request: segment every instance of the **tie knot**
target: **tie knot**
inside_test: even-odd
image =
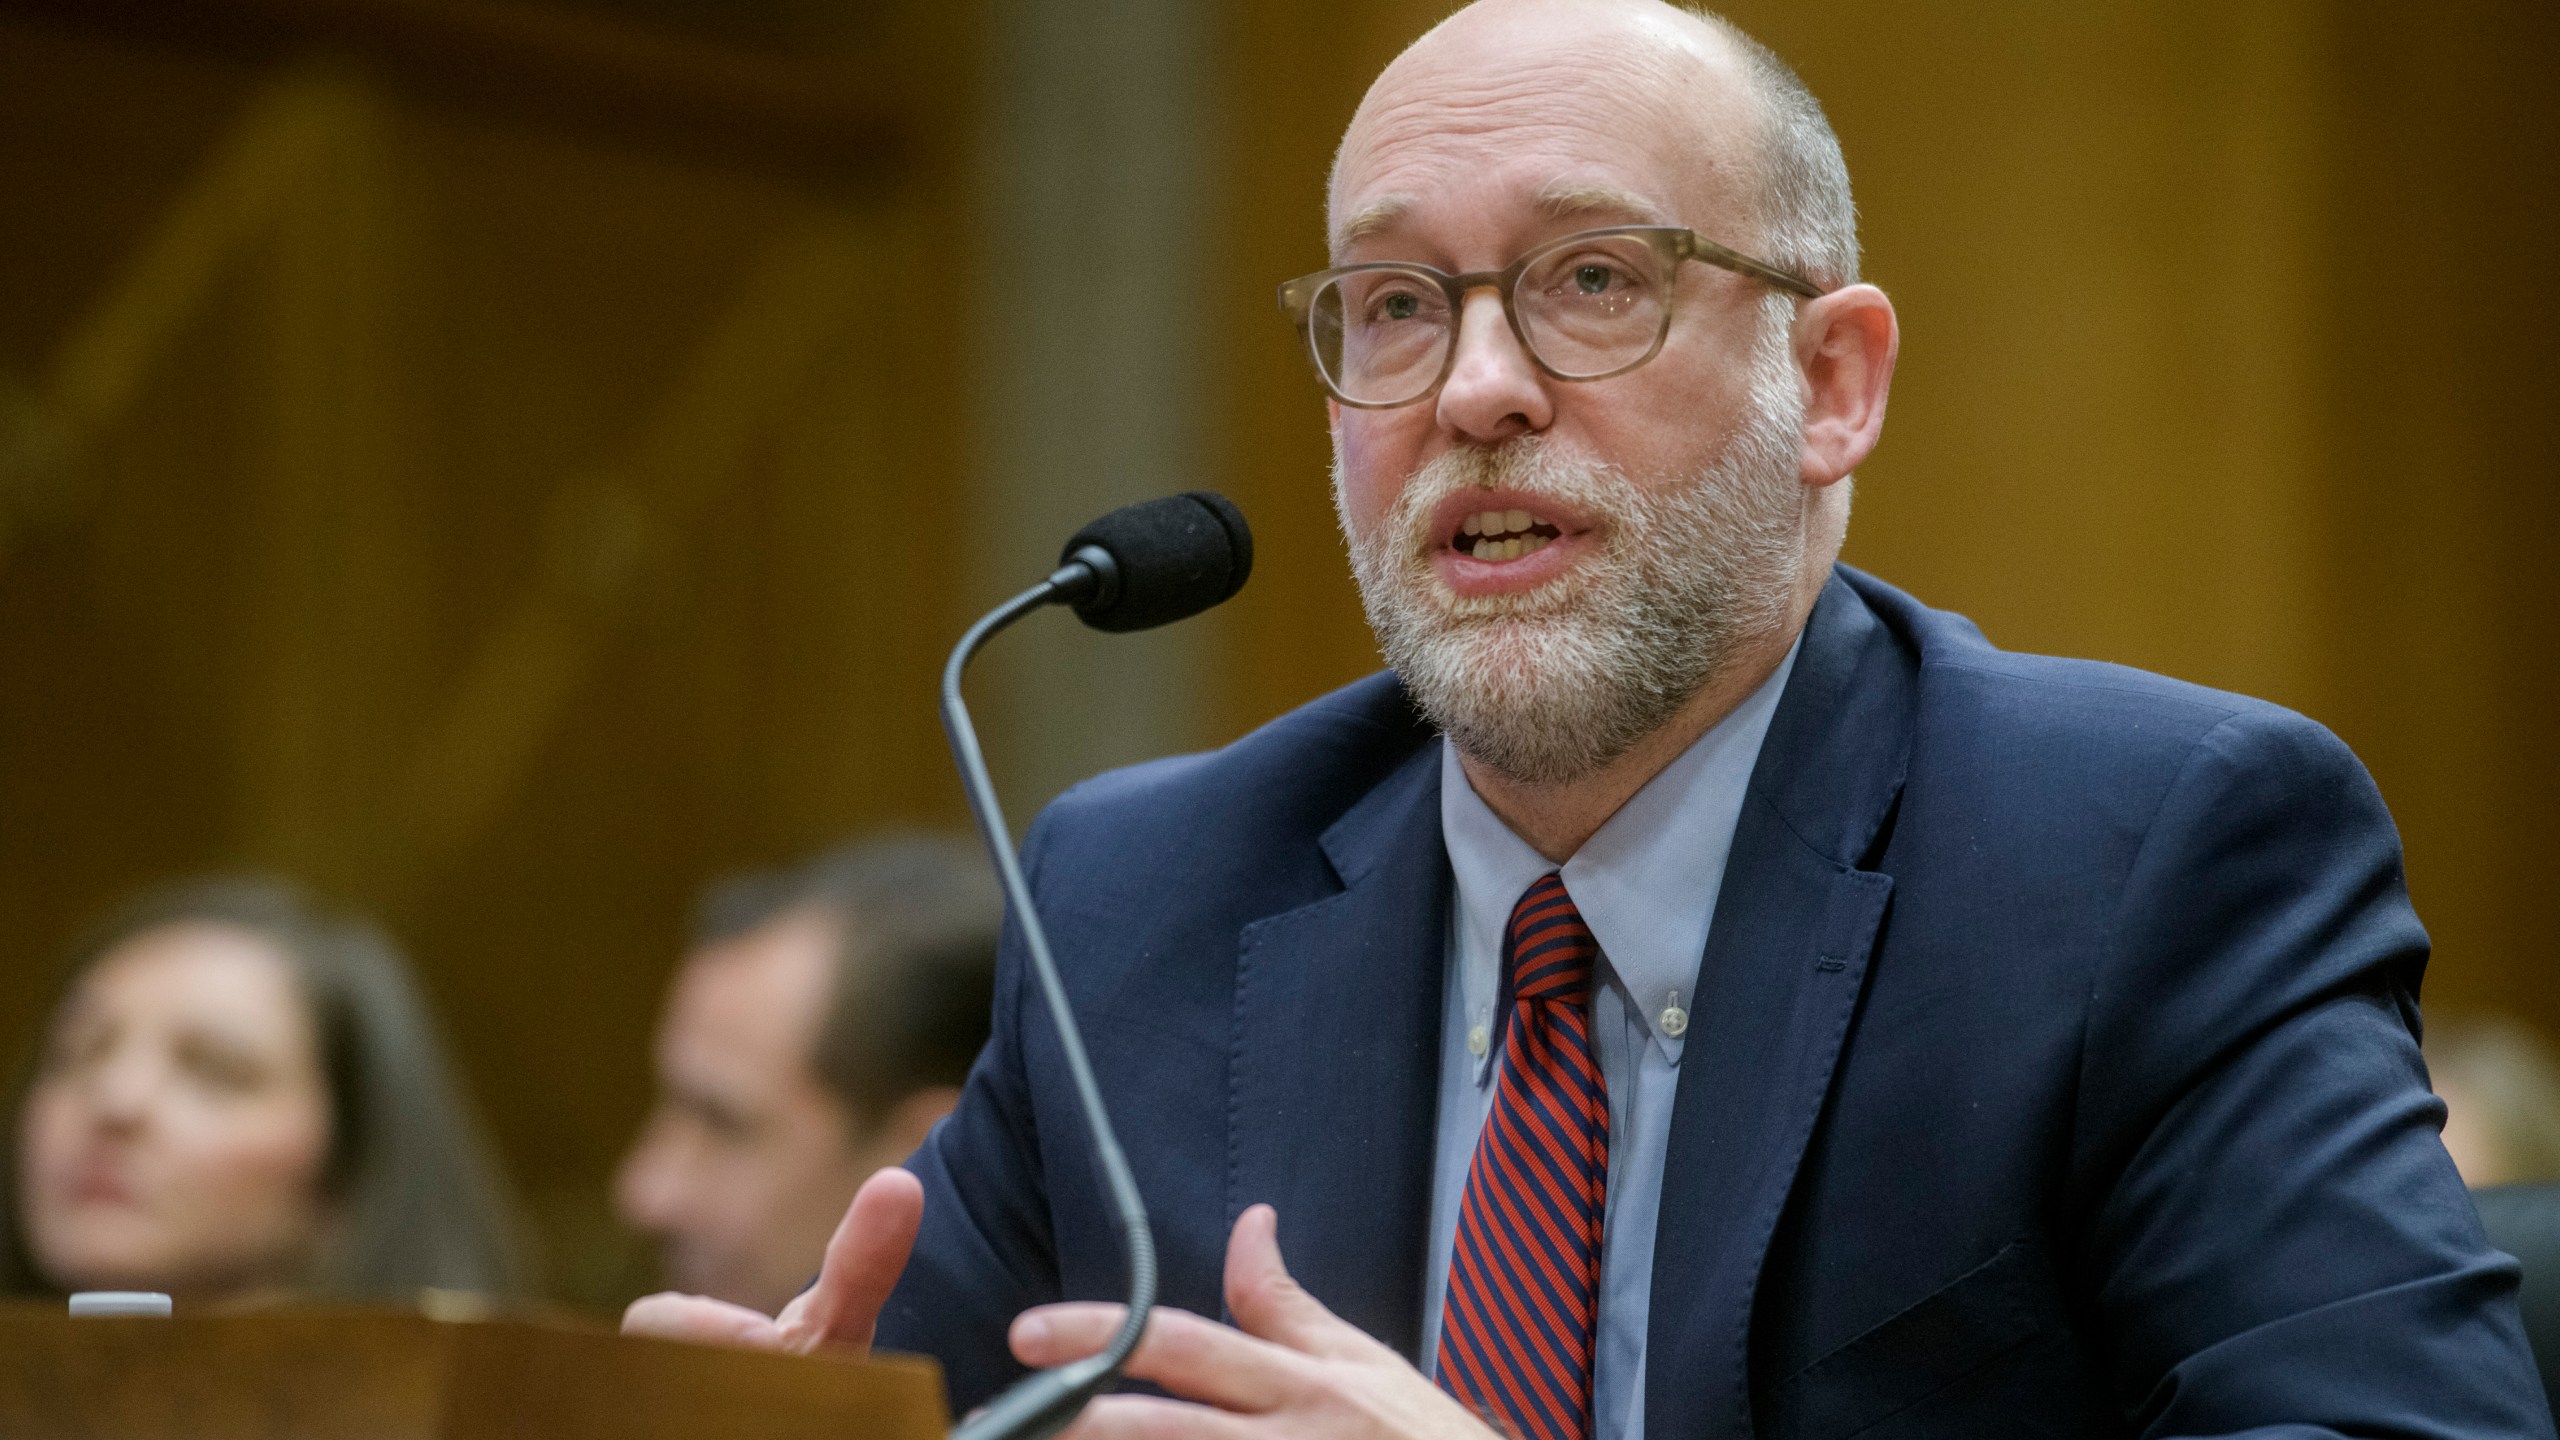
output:
[[[1505,945],[1515,1001],[1554,1000],[1581,1001],[1588,986],[1598,946],[1557,874],[1549,873],[1531,885],[1514,908]]]

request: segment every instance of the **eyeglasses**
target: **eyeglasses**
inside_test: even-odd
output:
[[[1453,367],[1457,326],[1466,293],[1490,286],[1501,296],[1507,321],[1529,355],[1546,374],[1565,381],[1597,380],[1636,368],[1659,352],[1669,329],[1678,263],[1695,258],[1809,299],[1825,293],[1806,278],[1741,254],[1678,226],[1628,226],[1577,232],[1531,250],[1505,269],[1453,275],[1419,263],[1379,262],[1335,268],[1286,282],[1279,289],[1279,304],[1304,335],[1318,375],[1338,401],[1360,408],[1387,408],[1419,401],[1439,389]]]

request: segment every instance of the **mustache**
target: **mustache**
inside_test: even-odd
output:
[[[1631,521],[1624,476],[1613,465],[1564,449],[1542,436],[1531,435],[1490,445],[1466,444],[1451,448],[1417,468],[1402,487],[1386,528],[1409,563],[1424,563],[1445,538],[1432,529],[1432,516],[1449,497],[1469,491],[1505,490],[1552,501],[1595,520],[1603,542],[1612,548]]]

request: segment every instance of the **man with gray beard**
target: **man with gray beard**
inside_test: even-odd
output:
[[[1223,749],[1099,777],[1045,811],[1024,847],[1034,887],[1158,1234],[1165,1301],[1129,1369],[1162,1392],[1096,1400],[1076,1436],[1867,1437],[2018,1435],[2550,1436],[2518,1320],[2514,1263],[2490,1250],[2442,1146],[2414,1039],[2426,940],[2407,904],[2393,826],[2363,769],[2325,730],[2271,706],[2113,667],[2000,653],[1968,624],[1838,564],[1853,472],[1878,443],[1899,337],[1890,300],[1861,282],[1846,168],[1820,108],[1785,64],[1726,23],[1651,0],[1482,0],[1413,45],[1372,86],[1345,134],[1328,197],[1333,265],[1280,290],[1330,402],[1337,504],[1366,609],[1392,668]],[[937,1355],[963,1407],[1036,1367],[1091,1355],[1118,1325],[1123,1255],[1054,1036],[1009,951],[988,1045],[950,1122],[856,1196],[813,1287],[773,1320],[682,1295],[636,1303],[628,1329],[791,1349],[878,1344]]]
[[[1792,307],[1762,311],[1741,428],[1701,473],[1681,481],[1636,487],[1597,458],[1574,456],[1542,434],[1451,447],[1414,472],[1383,524],[1356,524],[1347,506],[1341,515],[1366,613],[1392,671],[1461,753],[1477,764],[1524,782],[1559,786],[1599,771],[1664,724],[1719,671],[1731,669],[1750,644],[1792,630],[1786,603],[1808,565],[1796,463],[1803,413],[1790,350]],[[1437,581],[1432,560],[1445,541],[1433,523],[1452,498],[1498,491],[1607,518],[1598,555],[1536,587],[1463,597]],[[1336,499],[1347,494],[1340,462],[1336,462]]]

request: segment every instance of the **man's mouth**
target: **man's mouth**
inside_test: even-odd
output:
[[[1516,611],[1522,597],[1547,592],[1580,566],[1599,557],[1602,533],[1588,516],[1600,510],[1596,505],[1575,505],[1568,496],[1547,497],[1528,487],[1497,489],[1468,486],[1438,496],[1427,522],[1430,528],[1418,533],[1434,579],[1434,594],[1459,602],[1487,601]]]
[[[1535,553],[1561,536],[1561,529],[1526,509],[1484,510],[1468,514],[1449,542],[1451,549],[1481,562],[1494,563],[1515,560]]]

